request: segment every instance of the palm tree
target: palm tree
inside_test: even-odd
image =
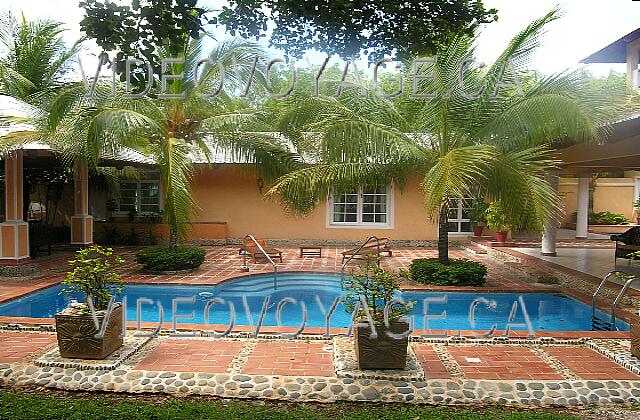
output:
[[[9,12],[2,12],[0,16],[0,44],[3,52],[0,58],[0,93],[14,97],[34,105],[40,104],[52,95],[56,89],[60,88],[65,82],[64,77],[75,56],[80,49],[80,41],[76,42],[69,48],[65,46],[62,35],[65,30],[61,23],[48,20],[40,20],[28,21],[23,14],[19,20]]]
[[[385,185],[391,182],[403,183],[410,174],[421,174],[426,208],[431,217],[438,218],[438,241],[439,261],[448,264],[448,243],[447,214],[449,199],[468,197],[479,189],[483,197],[500,203],[514,229],[541,230],[543,223],[557,211],[557,195],[545,180],[545,171],[555,166],[551,153],[554,142],[562,140],[585,141],[600,139],[599,124],[607,118],[610,99],[589,91],[579,72],[566,72],[530,82],[521,96],[514,87],[503,87],[515,83],[517,74],[523,71],[538,46],[545,26],[560,15],[555,9],[543,17],[534,21],[514,37],[493,65],[485,69],[467,63],[473,58],[477,39],[462,35],[456,37],[439,53],[435,62],[424,64],[418,72],[426,76],[417,83],[418,92],[432,96],[418,100],[405,95],[393,100],[386,99],[374,89],[370,89],[366,100],[352,93],[339,97],[321,97],[290,101],[280,121],[281,132],[296,140],[314,133],[315,142],[307,142],[311,164],[282,176],[267,194],[279,197],[285,206],[298,213],[306,213],[331,193],[366,185]]]
[[[194,71],[196,63],[202,58],[203,43],[201,39],[189,41],[185,46],[184,62],[172,68],[174,74],[184,73],[184,77],[168,85],[166,93],[183,96],[175,99],[150,98],[128,99],[121,96],[98,107],[83,107],[86,115],[65,112],[72,120],[61,127],[71,127],[78,124],[87,126],[88,140],[84,146],[89,148],[81,153],[96,162],[99,155],[107,150],[115,152],[118,147],[127,146],[143,151],[151,156],[160,169],[164,200],[164,218],[169,227],[171,249],[176,250],[179,238],[186,233],[189,221],[197,205],[192,193],[193,160],[202,158],[207,161],[215,154],[223,154],[255,165],[265,178],[274,179],[296,164],[296,158],[284,143],[267,133],[251,132],[251,128],[260,125],[260,113],[246,107],[244,102],[233,98],[225,92],[234,92],[250,79],[254,57],[263,57],[263,51],[254,43],[234,39],[220,43],[206,56],[210,64],[203,65],[198,74]],[[66,135],[74,132],[65,128],[60,132],[63,144],[73,144],[73,139]],[[212,98],[201,97],[216,90],[224,77],[224,91]],[[219,70],[224,67],[224,76]]]

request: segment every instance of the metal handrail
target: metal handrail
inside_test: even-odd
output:
[[[342,265],[341,270],[341,275],[344,276],[344,271],[346,266],[359,252],[365,246],[374,238],[377,242],[377,255],[380,256],[380,240],[378,237],[374,236],[370,236],[369,238],[356,249]]]
[[[613,303],[611,311],[611,323],[613,328],[615,328],[615,323],[616,319],[615,312],[618,304],[624,294],[633,282],[640,280],[640,277],[635,276],[628,279],[623,286],[619,293],[616,297]]]
[[[605,283],[608,281],[611,276],[618,274],[622,274],[626,276],[628,276],[629,275],[625,272],[617,270],[615,270],[606,274],[603,279],[598,286],[592,296],[592,319],[596,317],[595,315],[596,309],[596,297]]]
[[[257,241],[254,236],[249,234],[243,238],[243,246],[244,250],[243,255],[243,265],[242,270],[248,272],[249,268],[247,264],[247,239],[250,239],[257,247],[273,266],[274,278],[274,289],[277,289],[277,264],[273,260],[266,252],[262,246]]]

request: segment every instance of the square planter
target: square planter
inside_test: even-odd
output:
[[[630,350],[634,357],[640,358],[640,323],[633,320],[630,321],[631,345]]]
[[[94,336],[100,331],[95,328],[94,322],[90,313],[72,313],[72,311],[66,310],[56,314],[56,330],[60,355],[65,358],[88,359],[103,359],[122,346],[123,342],[121,335],[123,324],[122,317],[123,305],[118,303],[114,308],[108,322],[104,337],[100,338]],[[101,326],[107,311],[98,311],[97,316]]]
[[[402,334],[409,330],[409,325],[407,321],[396,321],[389,322],[389,327],[382,325],[376,325],[377,338],[370,338],[371,329],[369,324],[356,326],[354,335],[355,349],[360,369],[404,369],[406,365],[408,346],[408,337],[397,339],[389,337],[386,333],[389,331],[396,334]]]

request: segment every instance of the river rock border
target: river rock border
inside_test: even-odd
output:
[[[313,377],[297,377],[277,375],[251,375],[238,373],[257,340],[239,338],[233,339],[246,342],[245,351],[238,354],[225,374],[184,372],[148,371],[135,369],[139,360],[167,337],[163,336],[154,339],[115,368],[102,367],[36,366],[30,358],[19,364],[0,364],[0,386],[24,387],[36,386],[66,390],[103,391],[137,393],[161,393],[177,395],[208,395],[226,398],[255,398],[315,402],[353,401],[400,402],[435,404],[497,404],[519,406],[579,406],[605,404],[629,404],[640,403],[640,380],[587,380],[569,379],[550,381],[504,381],[474,380],[455,377],[448,379],[423,379],[404,380],[399,378]],[[602,353],[635,372],[640,370],[640,361],[630,356],[625,342],[609,340],[562,340],[543,340],[548,345],[580,343]],[[449,340],[411,340],[415,342],[433,342],[446,353],[447,344],[515,344],[519,341],[531,348],[540,346],[539,353],[545,352],[540,340]],[[335,346],[342,340],[327,341],[327,346]]]
[[[0,386],[37,386],[67,390],[102,391],[137,393],[162,393],[180,395],[209,395],[227,398],[260,398],[293,401],[317,401],[321,402],[344,401],[406,402],[436,404],[496,404],[534,406],[571,406],[605,404],[632,404],[640,401],[640,381],[518,381],[446,380],[406,381],[319,377],[257,376],[239,374],[183,373],[117,369],[113,370],[80,370],[72,368],[0,365]]]

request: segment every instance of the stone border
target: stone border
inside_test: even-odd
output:
[[[238,353],[230,365],[229,372],[223,374],[184,372],[163,372],[138,370],[134,368],[142,357],[164,340],[164,336],[154,340],[116,369],[96,368],[82,369],[70,367],[34,366],[28,360],[14,365],[0,364],[0,386],[37,386],[67,390],[104,391],[139,393],[160,393],[176,395],[211,395],[226,398],[260,398],[290,401],[325,402],[346,401],[406,402],[432,404],[495,404],[519,406],[576,406],[606,404],[631,404],[640,402],[640,380],[592,380],[498,381],[455,378],[438,380],[415,380],[333,377],[296,377],[276,375],[249,375],[239,373],[252,347],[259,340],[231,339],[245,341],[248,351]],[[608,356],[628,357],[624,345],[610,340],[592,341],[580,343]],[[505,345],[504,341],[487,340],[459,343],[452,340],[440,340],[433,346],[447,353],[447,344],[478,345],[494,344]],[[640,369],[640,360],[631,361]],[[559,343],[546,343],[552,346]]]
[[[67,390],[126,392],[131,393],[160,393],[184,396],[189,395],[209,395],[227,398],[260,398],[302,402],[366,401],[387,402],[407,402],[429,404],[495,404],[519,406],[572,406],[606,404],[631,404],[640,402],[640,381],[516,381],[452,380],[400,381],[344,378],[274,376],[260,375],[163,372],[119,369],[115,370],[79,370],[71,368],[10,365],[0,365],[0,386],[37,386]]]
[[[113,353],[106,358],[101,360],[72,359],[60,357],[59,348],[57,345],[51,350],[41,356],[34,362],[36,366],[45,366],[67,368],[74,368],[80,370],[114,370],[137,352],[152,338],[150,337],[142,337],[128,336],[124,338],[124,344]]]

